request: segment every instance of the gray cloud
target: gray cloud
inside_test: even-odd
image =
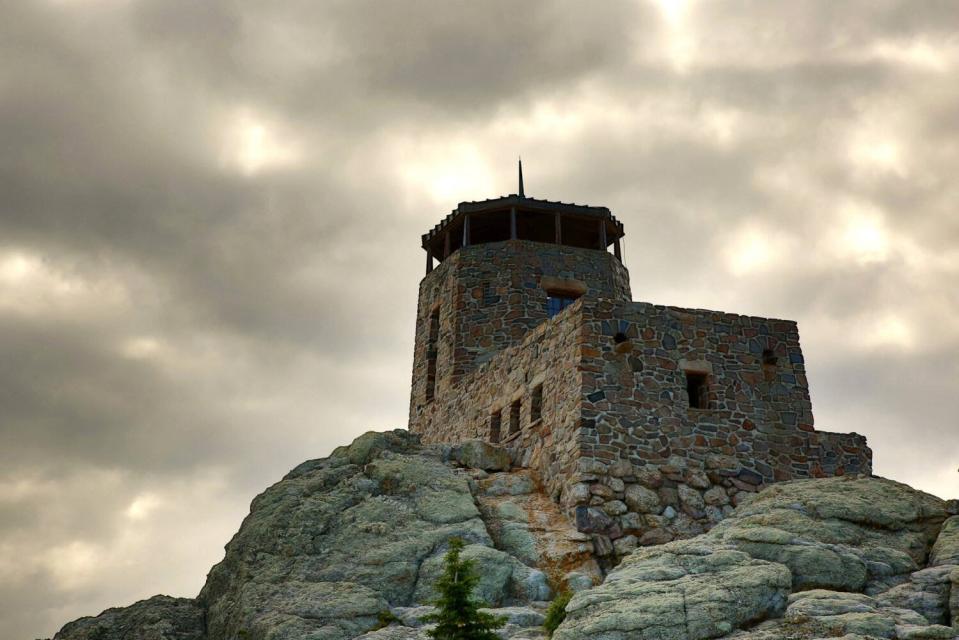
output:
[[[954,2],[606,3],[601,10],[573,2],[203,2],[89,0],[5,3],[0,11],[0,429],[0,635],[16,639],[50,635],[68,619],[159,592],[194,595],[256,493],[304,458],[322,456],[366,429],[405,426],[416,290],[424,265],[418,237],[459,202],[512,191],[515,155],[523,153],[531,195],[610,206],[627,227],[627,258],[636,299],[798,319],[803,337],[818,425],[868,435],[881,473],[948,497],[959,495],[959,438],[949,403],[959,383],[959,253],[957,109],[958,9]]]

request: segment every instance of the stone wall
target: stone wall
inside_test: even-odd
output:
[[[581,310],[583,348],[579,365],[583,373],[578,474],[570,478],[562,501],[575,515],[580,529],[598,534],[602,548],[604,538],[628,540],[620,546],[657,543],[700,533],[721,520],[737,502],[766,484],[791,479],[871,472],[871,453],[861,435],[815,432],[798,329],[794,322],[706,311],[604,300],[586,303]],[[706,407],[692,409],[686,385],[686,373],[706,375]]]
[[[861,438],[815,433],[804,363],[796,322],[707,311],[683,309],[634,302],[588,301],[582,311],[585,348],[582,353],[583,387],[581,455],[606,461],[625,459],[635,464],[664,463],[674,454],[702,463],[710,452],[734,456],[766,482],[806,477],[871,471],[860,446],[849,446]],[[708,407],[692,409],[686,391],[686,372],[707,376]]]
[[[495,414],[500,416],[500,442],[510,447],[520,465],[534,470],[537,479],[554,499],[559,500],[570,476],[578,467],[582,377],[578,364],[582,345],[581,300],[554,317],[543,322],[526,336],[521,344],[501,351],[469,373],[451,391],[438,394],[429,405],[429,419],[410,429],[422,436],[424,442],[454,442],[475,438],[491,440],[491,422]],[[542,412],[539,420],[532,420],[532,392],[542,384]],[[510,433],[510,412],[515,402],[519,407],[519,430]]]
[[[430,314],[439,311],[439,334],[436,343],[436,379],[434,396],[438,399],[462,393],[458,388],[462,378],[506,348],[523,342],[527,335],[547,319],[547,290],[552,289],[570,289],[588,299],[607,298],[626,301],[631,297],[627,272],[619,260],[608,252],[518,240],[467,246],[452,254],[420,282],[410,406],[410,428],[415,431],[426,428],[434,419],[436,408],[427,396],[430,337]]]
[[[815,432],[797,327],[793,322],[586,297],[529,332],[519,344],[500,350],[429,403],[429,420],[410,425],[429,442],[453,442],[469,438],[490,438],[490,417],[501,410],[501,441],[510,445],[516,462],[532,469],[547,493],[561,504],[583,532],[593,534],[597,554],[615,554],[638,544],[652,544],[699,533],[712,527],[739,502],[771,481],[871,472],[871,453],[861,435]],[[689,407],[684,370],[707,374],[708,406],[700,410]],[[532,422],[530,411],[533,389],[543,387],[542,419]],[[509,434],[509,407],[520,401],[519,433]]]

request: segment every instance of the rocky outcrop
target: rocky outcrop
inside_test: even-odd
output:
[[[484,472],[510,468],[504,450],[479,442],[449,446],[421,446],[417,438],[404,431],[366,434],[348,447],[335,451],[331,458],[305,463],[257,498],[237,536],[228,544],[224,560],[213,569],[199,599],[207,611],[209,640],[231,640],[243,631],[250,638],[294,638],[319,636],[332,640],[353,638],[376,627],[379,615],[394,608],[426,604],[435,598],[434,588],[450,538],[459,537],[467,543],[463,555],[474,561],[482,578],[476,594],[488,607],[523,606],[550,599],[556,586],[539,567],[539,539],[530,528],[531,513],[526,504],[534,488],[526,473]],[[552,530],[550,538],[579,535],[567,524],[564,531]],[[478,495],[487,501],[486,520],[477,504]],[[588,552],[577,559],[588,566]]]
[[[426,613],[450,538],[465,540],[464,556],[474,560],[482,579],[476,594],[488,606],[509,619],[506,636],[532,637],[538,634],[545,606],[558,589],[591,587],[603,577],[592,555],[592,543],[563,517],[556,505],[540,495],[526,470],[509,471],[510,459],[506,450],[481,442],[424,446],[408,431],[370,432],[325,459],[303,463],[253,501],[249,515],[227,547],[223,561],[213,567],[197,600],[155,599],[69,624],[56,636],[57,640],[96,640],[107,629],[103,639],[195,640],[277,640],[418,637],[419,617]],[[403,629],[376,629],[390,613],[406,621]]]
[[[892,481],[870,478],[837,478],[780,483],[762,492],[705,535],[634,552],[596,588],[576,595],[567,607],[568,618],[555,635],[556,640],[699,639],[723,637],[758,640],[786,638],[857,637],[896,638],[951,638],[959,636],[959,630],[947,626],[956,613],[952,582],[957,566],[941,565],[924,569],[931,550],[937,550],[932,559],[951,557],[952,524],[942,525],[947,516],[944,501]]]
[[[575,530],[569,520],[562,515],[557,506],[537,489],[528,471],[523,470],[515,472],[487,474],[474,471],[474,493],[481,512],[496,546],[530,567],[537,567],[551,584],[577,591],[598,584],[603,576],[594,556],[594,547],[589,536]],[[529,596],[534,600],[536,595],[545,596],[545,591],[538,594],[530,592]]]
[[[55,637],[59,640],[128,640],[132,639],[155,640],[205,640],[204,613],[194,600],[159,595],[123,608],[111,608],[95,617],[84,617],[65,625]]]
[[[721,636],[745,624],[780,613],[785,607],[790,585],[790,571],[782,565],[753,559],[743,552],[699,544],[695,541],[682,541],[635,552],[599,587],[577,594],[567,608],[569,618],[556,635],[557,640],[570,640],[576,638],[601,638],[608,640],[635,638],[712,638]]]
[[[939,536],[932,550],[930,561],[930,565],[959,565],[959,516],[953,516],[945,523]]]
[[[956,638],[959,621],[959,521],[953,505],[889,480],[847,477],[782,483],[750,496],[706,534],[652,546],[632,533],[614,539],[582,533],[541,490],[527,468],[512,468],[505,450],[488,444],[424,445],[406,431],[366,434],[324,459],[305,462],[254,500],[249,513],[196,600],[158,597],[67,624],[54,640],[423,640],[429,627],[423,624],[450,538],[461,537],[482,578],[476,594],[491,611],[508,619],[500,636],[517,640],[546,638],[541,626],[547,601],[563,588],[575,591],[556,640],[695,640],[721,637],[742,640],[844,638]],[[713,489],[677,492],[680,502],[692,509],[730,507],[728,493]],[[624,490],[623,507],[657,517],[659,493],[645,486]],[[599,519],[623,517],[612,498],[576,516]],[[604,578],[596,559],[619,555],[624,560]]]

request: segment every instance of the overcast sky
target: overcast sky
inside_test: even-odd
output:
[[[514,192],[516,155],[523,154],[528,195],[608,206],[626,226],[626,259],[636,300],[796,319],[800,324],[818,429],[865,433],[875,453],[875,472],[947,497],[959,497],[959,212],[959,2],[779,2],[421,2],[284,0],[0,0],[0,637],[16,640],[51,635],[65,621],[158,593],[194,596],[257,493],[304,459],[323,456],[366,430],[406,427],[416,289],[426,261],[418,237],[460,202]]]

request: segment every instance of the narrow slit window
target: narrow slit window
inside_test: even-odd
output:
[[[490,442],[494,443],[498,443],[500,440],[502,411],[500,410],[491,414],[490,421]]]
[[[439,328],[439,309],[435,309],[431,314],[429,324],[429,329],[427,349],[427,362],[425,399],[430,402],[435,396],[437,365],[437,348]]]
[[[534,423],[542,419],[543,387],[541,383],[533,389],[531,396],[530,413],[530,422]]]
[[[518,399],[511,404],[510,412],[509,436],[519,433],[520,429],[521,405],[521,400]]]
[[[686,379],[686,387],[688,398],[690,408],[699,409],[708,409],[708,375],[704,373],[686,371],[685,373]]]

